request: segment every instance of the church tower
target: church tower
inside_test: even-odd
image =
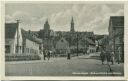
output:
[[[44,24],[43,39],[44,49],[48,49],[46,50],[50,49],[51,45],[49,44],[51,44],[50,37],[50,30],[51,32],[50,27],[48,20],[48,18]]]
[[[48,21],[47,19],[44,25],[44,30],[46,31],[50,30],[50,26],[48,22]]]
[[[71,27],[70,32],[74,32],[75,31],[74,28],[74,23],[73,16],[71,22]]]
[[[48,20],[49,19],[47,19],[44,25],[44,37],[47,38],[50,36],[50,26]]]

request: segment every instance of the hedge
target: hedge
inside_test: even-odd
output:
[[[22,55],[16,54],[13,54],[9,55],[5,55],[5,61],[23,61],[36,60],[41,60],[41,57],[38,55]]]

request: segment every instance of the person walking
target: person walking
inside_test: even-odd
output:
[[[121,47],[118,47],[117,59],[118,64],[120,64],[121,56],[120,57],[121,51]]]
[[[54,59],[55,57],[55,48],[52,52],[52,55]]]
[[[109,51],[106,51],[106,57],[107,63],[108,65],[111,60],[111,56]]]
[[[50,59],[50,52],[51,51],[47,50],[47,57],[49,61]]]
[[[45,61],[46,55],[46,50],[43,50],[44,59]]]
[[[68,48],[67,53],[67,58],[69,61],[71,56],[70,55],[70,50]]]
[[[100,52],[101,50],[100,56],[102,63],[103,65],[104,63],[105,57],[105,53],[103,47],[100,46]]]
[[[112,51],[111,56],[111,60],[113,66],[114,63],[114,52]]]
[[[107,63],[108,65],[110,61],[111,63],[111,52],[110,45],[106,45],[106,55],[105,53],[106,57]]]

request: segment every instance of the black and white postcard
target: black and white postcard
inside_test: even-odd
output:
[[[94,4],[83,2],[68,2],[64,1],[56,2],[27,2],[5,2],[5,12],[4,33],[5,43],[4,47],[5,59],[5,76],[49,76],[53,77],[58,76],[77,76],[88,77],[92,76],[105,77],[124,77],[125,74],[124,69],[124,55],[125,57],[124,48],[124,21],[125,17],[124,12],[124,4],[122,3],[114,4],[116,3],[111,3],[111,4],[103,2],[101,3],[92,3]]]

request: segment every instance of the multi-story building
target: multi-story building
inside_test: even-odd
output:
[[[29,30],[28,32],[22,29],[21,31],[22,31],[23,45],[23,53],[28,54],[39,54],[40,52],[40,47],[42,43],[42,40],[38,38]]]
[[[5,53],[8,54],[17,54],[15,53],[21,54],[22,52],[22,42],[23,42],[22,38],[21,29],[19,25],[19,24],[18,20],[17,23],[6,23],[5,26]]]
[[[29,32],[26,31],[20,28],[19,22],[15,23],[6,23],[5,26],[5,51],[6,55],[9,54],[39,54],[39,47],[41,46],[42,40],[38,38],[33,34],[29,31]]]
[[[53,38],[54,34],[53,30],[50,29],[50,26],[48,20],[47,20],[44,25],[44,29],[40,30],[41,31],[35,32],[38,34],[38,38],[42,39],[44,49],[51,50],[52,50],[53,46]]]
[[[119,52],[120,51],[121,55],[120,53],[122,62],[124,59],[124,16],[111,16],[109,22],[109,29],[108,27],[109,34],[109,38],[110,42],[109,40],[109,45],[114,52],[115,53],[115,57],[117,57],[117,55]],[[119,50],[120,47],[122,49]]]
[[[62,37],[63,38],[61,38],[56,42],[56,46],[55,47],[56,53],[62,54],[66,54],[69,49],[69,45],[68,41],[64,40],[66,39]]]

